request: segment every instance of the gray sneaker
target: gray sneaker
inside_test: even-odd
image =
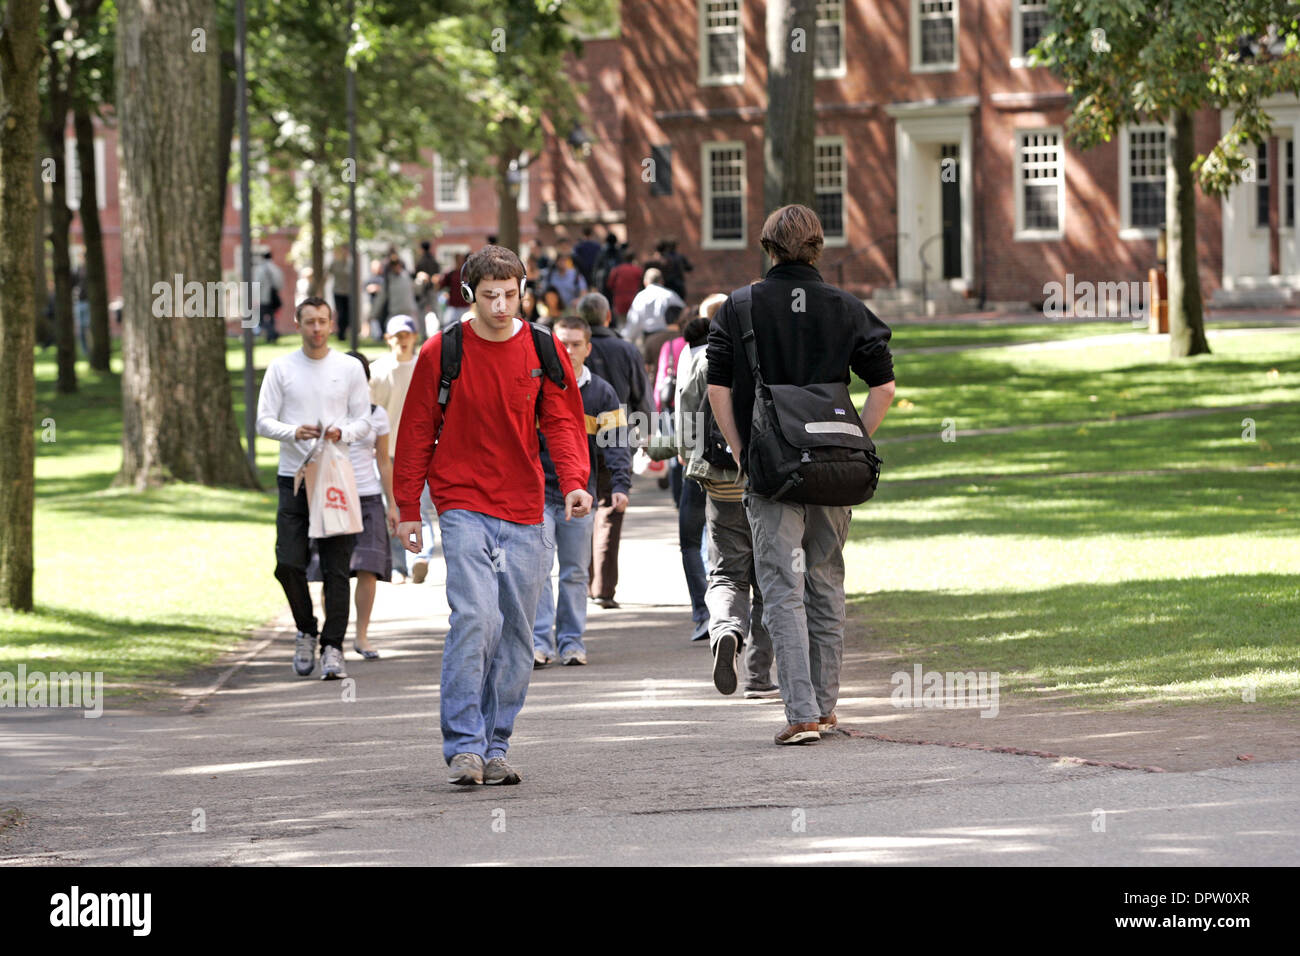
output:
[[[324,648],[321,657],[321,679],[326,680],[346,678],[347,676],[341,650],[337,647],[331,645]]]
[[[484,780],[484,764],[482,759],[479,755],[472,753],[461,753],[455,755],[450,762],[449,783],[457,785],[467,785],[482,784]]]
[[[749,687],[746,688],[744,694],[745,699],[775,699],[780,697],[780,691],[778,687],[769,683],[767,686]]]
[[[521,782],[521,775],[509,765],[503,757],[495,757],[488,762],[482,776],[482,782],[486,785],[515,785]]]
[[[309,676],[315,668],[315,654],[318,637],[314,635],[298,632],[296,640],[293,664],[295,673],[300,676]]]
[[[568,649],[561,656],[561,664],[567,666],[582,666],[588,663],[587,657],[585,653],[576,649]]]

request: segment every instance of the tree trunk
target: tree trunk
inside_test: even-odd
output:
[[[29,612],[33,607],[34,395],[35,284],[33,249],[37,203],[33,177],[40,121],[40,105],[37,93],[41,54],[39,35],[39,0],[6,0],[0,20],[0,369],[0,446],[5,450],[0,456],[0,607]]]
[[[45,312],[49,296],[49,286],[46,267],[45,240],[47,215],[46,183],[42,176],[40,157],[34,155],[32,186],[38,202],[34,218],[33,241],[31,246],[34,270],[35,315],[34,320],[35,341],[43,351],[53,341],[52,328]]]
[[[498,244],[517,253],[520,248],[520,225],[518,207],[518,196],[511,196],[508,179],[511,161],[520,154],[507,147],[500,150],[497,159],[496,189],[498,194],[499,208],[497,232]]]
[[[214,171],[214,154],[219,148],[220,57],[191,52],[191,31],[202,27],[211,45],[217,33],[213,0],[125,0],[119,6],[116,73],[120,125],[123,292],[123,464],[117,482],[141,488],[169,480],[256,488],[256,481],[241,449],[225,358],[225,325],[217,309],[207,307],[207,294],[175,301],[174,282],[197,283],[196,292],[220,280],[221,194]]]
[[[767,92],[768,102],[765,124],[764,157],[764,217],[781,206],[798,203],[815,209],[814,174],[814,142],[815,130],[814,85],[816,0],[774,0],[766,6],[766,33],[768,64]]]
[[[48,156],[53,162],[54,177],[50,207],[50,233],[54,287],[54,321],[56,341],[57,376],[56,389],[59,394],[71,394],[77,391],[76,370],[76,335],[73,312],[69,236],[73,212],[67,206],[66,128],[69,105],[68,91],[72,85],[72,66],[65,71],[63,59],[53,40],[62,33],[63,23],[53,0],[47,0],[47,73],[49,112],[46,118],[45,138]]]
[[[310,189],[311,247],[310,251],[311,259],[312,276],[308,286],[308,296],[323,296],[325,285],[324,248],[323,195],[319,186],[313,182]]]
[[[78,160],[81,172],[81,193],[79,210],[85,248],[85,270],[90,318],[90,367],[96,371],[109,372],[111,354],[107,280],[97,196],[104,186],[98,182],[95,161],[93,122],[88,108],[80,103],[74,110]]]
[[[1198,267],[1194,181],[1192,167],[1196,154],[1193,140],[1195,123],[1192,114],[1184,111],[1175,114],[1170,147],[1170,167],[1167,179],[1167,256],[1170,342],[1171,357],[1177,358],[1210,353],[1204,328],[1203,306]]]

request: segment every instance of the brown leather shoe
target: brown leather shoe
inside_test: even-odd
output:
[[[809,722],[788,725],[785,730],[775,736],[776,744],[801,744],[814,743],[820,740],[817,723]]]
[[[837,728],[838,721],[834,711],[828,716],[819,717],[817,728],[820,733],[827,733],[835,731]]]

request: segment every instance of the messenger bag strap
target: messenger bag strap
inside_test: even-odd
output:
[[[747,285],[734,291],[731,295],[732,302],[736,309],[741,332],[742,343],[756,386],[764,385],[755,340],[755,335],[751,319],[752,297],[751,287]]]

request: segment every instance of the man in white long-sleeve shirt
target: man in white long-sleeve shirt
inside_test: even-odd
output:
[[[349,610],[349,566],[355,535],[336,536],[317,540],[324,583],[325,622],[319,633],[305,573],[309,562],[309,516],[305,485],[294,494],[294,477],[324,429],[324,440],[352,442],[368,436],[370,403],[368,384],[361,364],[349,356],[330,350],[328,343],[333,319],[329,305],[319,297],[308,297],[295,310],[295,323],[302,337],[302,349],[271,361],[263,379],[258,404],[257,430],[260,435],[282,442],[276,480],[279,492],[275,575],[283,587],[298,629],[294,661],[295,673],[306,677],[314,671],[317,640],[321,646],[322,680],[345,677],[342,648]]]

